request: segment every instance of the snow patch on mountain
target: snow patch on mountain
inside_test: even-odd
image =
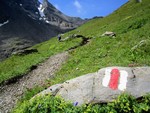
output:
[[[8,19],[6,22],[2,23],[0,23],[0,27],[10,22],[9,21]]]
[[[47,20],[46,19],[46,23],[51,24],[51,22]]]
[[[45,8],[44,9],[42,4],[40,4],[40,6],[38,8],[39,12],[41,17],[45,17],[45,16],[44,12]]]
[[[42,5],[44,4],[40,4],[38,8],[40,16],[39,20],[44,20],[46,23],[51,24],[50,20],[49,22],[48,20],[44,13],[45,7]]]

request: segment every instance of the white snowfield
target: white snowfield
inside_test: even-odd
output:
[[[10,22],[9,21],[8,19],[6,22],[2,23],[0,23],[0,27]]]

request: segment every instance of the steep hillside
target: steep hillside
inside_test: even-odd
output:
[[[70,52],[71,56],[67,64],[62,67],[61,71],[58,72],[58,76],[62,76],[63,75],[67,76],[65,80],[64,79],[57,82],[65,81],[69,78],[75,77],[80,75],[92,72],[94,72],[103,67],[112,66],[149,66],[150,64],[150,30],[149,32],[150,26],[150,13],[149,15],[150,7],[150,2],[149,0],[145,0],[141,3],[138,3],[134,1],[136,0],[131,0],[131,1],[122,6],[122,7],[103,19],[96,19],[92,20],[73,31],[67,33],[66,36],[73,34],[78,34],[82,35],[86,37],[92,37],[92,38],[88,44],[82,47],[78,48],[74,51]],[[116,37],[102,36],[101,35],[107,31],[112,31],[116,33]],[[57,81],[58,77],[56,76]]]
[[[18,55],[13,56],[0,64],[0,70],[1,74],[0,81],[1,83],[11,78],[22,75],[29,71],[30,67],[42,61],[48,57],[52,55],[69,49],[75,47],[77,47],[69,51],[70,56],[67,62],[62,66],[61,70],[57,72],[53,78],[49,80],[50,85],[63,82],[69,79],[88,73],[94,72],[103,67],[110,66],[150,66],[150,30],[149,32],[150,26],[150,0],[144,0],[140,3],[138,3],[134,0],[130,0],[130,1],[114,12],[108,16],[102,19],[97,18],[90,21],[76,29],[67,33],[63,37],[63,41],[58,43],[56,38],[52,38],[52,39],[46,42],[37,45],[32,48],[37,48],[38,52],[22,56],[16,56]],[[23,105],[16,110],[18,112],[21,110],[28,110],[25,108],[34,108],[34,105],[28,106],[28,99],[33,95],[31,94],[23,104]],[[116,36],[117,37],[101,36],[105,31],[110,31],[115,32]],[[85,45],[81,44],[82,40],[80,38],[85,36],[88,40]],[[36,101],[40,102],[37,99]]]
[[[37,0],[29,0],[31,1],[23,0],[1,0],[0,3],[0,54],[0,59],[3,59],[9,57],[12,52],[22,49],[24,49],[40,42],[46,41],[47,40],[54,36],[59,35],[57,34],[62,33],[75,28],[82,24],[83,24],[84,21],[80,18],[74,17],[70,17],[65,15],[61,12],[58,10],[51,4],[46,0],[43,0],[43,3],[41,3]]]
[[[150,33],[149,28],[150,22],[149,17],[150,19],[150,13],[149,15],[150,7],[149,0],[145,0],[141,3],[137,3],[133,0],[124,5],[119,9],[110,15],[102,19],[94,19],[88,22],[77,29],[67,33],[62,37],[65,38],[71,36],[75,34],[81,35],[90,38],[88,44],[82,47],[80,47],[70,52],[70,58],[68,62],[62,68],[59,74],[64,75],[68,75],[69,78],[71,73],[72,76],[78,76],[85,73],[93,72],[97,70],[102,67],[116,65],[123,66],[127,66],[130,64],[141,66],[142,65],[149,65],[150,63],[149,56],[150,52],[149,46],[150,48],[149,41]],[[53,54],[55,54],[61,51],[67,50],[72,47],[79,44],[81,40],[80,38],[70,38],[67,40],[61,42],[57,42],[57,38],[53,38],[46,42],[37,45],[33,47],[39,51],[37,52],[22,56],[15,55],[4,61],[0,63],[0,70],[1,74],[4,78],[1,77],[0,80],[1,82],[15,76],[21,75],[25,72],[31,67],[42,60]],[[107,36],[102,37],[101,35],[106,31],[112,31],[116,33],[116,38],[112,38]],[[75,68],[79,68],[78,72]],[[20,67],[20,69],[16,68]],[[6,71],[9,70],[9,74],[8,71]]]

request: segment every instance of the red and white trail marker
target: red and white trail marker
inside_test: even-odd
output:
[[[105,75],[103,79],[102,84],[103,86],[108,87],[114,90],[118,89],[122,91],[124,91],[126,89],[127,81],[128,73],[127,72],[123,70],[119,70],[116,68],[112,69],[106,69],[105,71]]]
[[[118,83],[120,75],[120,73],[118,69],[113,69],[112,68],[111,73],[109,84],[109,87],[114,90],[118,89]]]

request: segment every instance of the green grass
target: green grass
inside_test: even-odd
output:
[[[52,55],[62,52],[69,49],[70,48],[74,46],[79,44],[81,41],[81,39],[68,40],[64,42],[59,42],[58,43],[57,38],[53,38],[49,41],[47,41],[37,45],[36,45],[31,48],[35,48],[39,51],[36,53],[34,53],[22,56],[16,55],[12,56],[6,60],[0,63],[0,83],[1,83],[14,77],[22,76],[23,75],[30,71],[30,68],[33,66],[38,64],[46,59]]]
[[[102,104],[94,105],[90,104],[88,105],[76,106],[75,103],[70,102],[66,102],[65,100],[60,97],[56,96],[57,97],[50,96],[52,95],[39,96],[29,101],[24,101],[22,105],[17,107],[19,108],[13,111],[15,113],[149,113],[150,111],[150,95],[147,95],[140,99],[136,100],[135,97],[132,96],[127,94],[120,94],[117,99],[110,103],[106,104]]]
[[[106,17],[102,19],[94,19],[88,22],[77,29],[67,33],[63,36],[65,37],[69,36],[73,34],[80,34],[87,37],[94,37],[90,41],[86,46],[80,47],[70,53],[70,58],[68,61],[57,74],[62,77],[62,81],[57,81],[60,82],[64,81],[67,79],[73,78],[77,76],[91,72],[97,71],[99,69],[103,67],[110,66],[127,66],[131,63],[135,63],[141,66],[146,65],[150,65],[150,53],[149,49],[150,45],[149,43],[146,44],[134,51],[131,51],[131,48],[138,44],[140,41],[145,40],[149,42],[150,38],[150,33],[149,29],[150,23],[150,14],[149,16],[150,8],[149,0],[145,0],[141,3],[137,3],[133,0],[124,5],[113,13]],[[39,63],[43,61],[52,55],[53,55],[66,50],[73,46],[78,45],[81,41],[81,39],[77,39],[69,40],[62,42],[58,42],[56,38],[52,38],[52,39],[48,41],[34,46],[33,48],[37,48],[39,52],[23,56],[13,56],[4,61],[0,63],[0,83],[5,81],[14,77],[21,76],[30,71],[30,69],[33,65],[37,65]],[[112,31],[116,33],[117,37],[113,39],[109,37],[100,37],[106,31]],[[64,78],[63,76],[68,76]]]
[[[71,36],[69,35],[76,34],[80,34],[87,37],[93,37],[87,45],[78,48],[70,52],[70,56],[68,60],[62,67],[60,71],[56,73],[55,77],[48,81],[52,84],[50,85],[55,84],[63,82],[69,79],[71,79],[81,75],[97,71],[101,68],[109,66],[128,66],[132,64],[136,66],[149,66],[150,64],[150,30],[149,32],[150,26],[150,14],[147,12],[150,12],[150,7],[149,0],[143,0],[143,2],[141,3],[136,3],[133,1],[129,2],[116,11],[110,15],[102,19],[95,19],[88,22],[77,29],[69,32],[64,35],[64,37]],[[101,35],[106,31],[112,31],[116,33],[116,38],[107,37],[101,37]],[[139,44],[142,40],[146,40],[144,44],[141,46],[133,50],[132,49],[134,46]],[[49,43],[52,41],[54,40],[50,40]],[[65,43],[66,45],[66,42],[62,42]],[[73,41],[72,39],[71,42]]]
[[[75,34],[79,32],[80,30],[80,34],[89,37],[93,37],[90,42],[90,43],[82,47],[80,47],[70,53],[70,58],[67,63],[63,65],[61,70],[57,73],[53,81],[54,83],[58,83],[63,82],[68,79],[70,79],[84,74],[94,72],[98,70],[103,67],[112,66],[128,66],[132,64],[136,66],[149,66],[150,64],[150,30],[149,32],[150,26],[150,14],[147,12],[150,12],[150,5],[148,0],[143,0],[143,2],[141,3],[136,3],[133,1],[129,2],[116,11],[112,14],[102,19],[95,19],[88,22],[77,29],[68,33],[69,34]],[[116,38],[107,37],[101,37],[101,35],[106,31],[112,31],[116,33]],[[146,40],[145,41],[141,46],[136,48],[137,49],[132,50],[133,47],[139,44],[142,40]]]
[[[102,19],[94,19],[88,22],[76,29],[67,33],[65,33],[64,38],[73,34],[80,34],[87,37],[92,37],[89,43],[83,46],[77,48],[69,52],[69,58],[66,63],[62,66],[61,70],[56,73],[54,78],[48,81],[52,84],[51,85],[64,82],[65,81],[76,77],[85,74],[98,71],[100,68],[110,66],[128,66],[132,64],[136,66],[149,66],[150,64],[150,13],[149,15],[150,9],[150,0],[145,0],[141,3],[135,3],[135,0],[130,0],[130,1],[114,12],[108,16]],[[81,39],[72,39],[62,42],[58,42],[56,38],[53,38],[48,41],[34,46],[33,48],[37,48],[39,52],[23,56],[13,56],[4,61],[0,63],[0,83],[13,77],[22,75],[26,73],[30,70],[31,66],[36,65],[46,59],[50,56],[59,53],[79,44],[81,41]],[[108,36],[100,37],[106,31],[112,31],[116,33],[116,38],[106,37]],[[29,99],[40,90],[36,89],[31,91],[32,93],[27,92],[27,97],[28,98],[24,97],[24,101]],[[140,46],[140,42],[144,42],[141,44]]]

